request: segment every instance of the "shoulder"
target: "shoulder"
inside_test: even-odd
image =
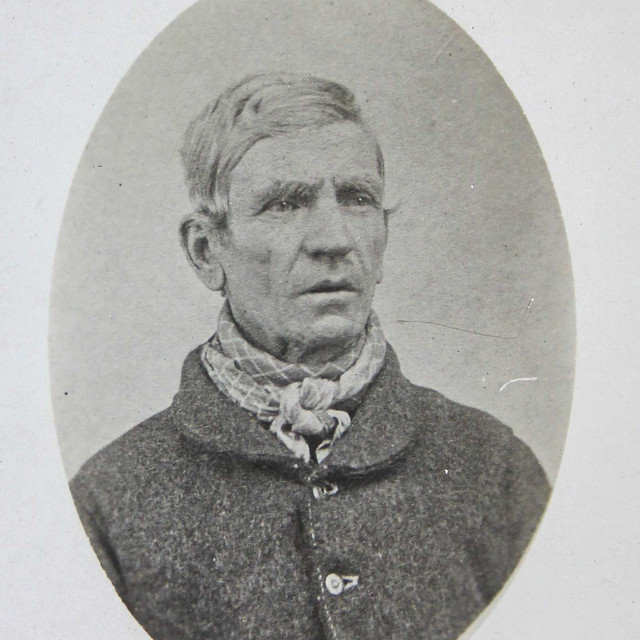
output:
[[[530,483],[533,488],[546,496],[549,489],[548,480],[541,464],[529,446],[514,434],[513,430],[488,412],[451,400],[442,394],[435,391],[412,384],[413,411],[417,411],[424,415],[430,412],[438,417],[433,422],[433,430],[429,435],[432,445],[440,451],[443,457],[454,469],[458,467],[465,475],[479,478],[488,477],[495,481],[500,477],[505,478],[519,477]]]
[[[79,489],[85,485],[99,485],[112,488],[119,483],[138,482],[163,472],[175,464],[180,452],[180,444],[179,431],[175,428],[176,414],[176,396],[171,406],[150,417],[127,431],[96,453],[84,463],[71,482],[71,487]],[[192,378],[196,378],[199,367],[201,345],[191,351],[184,361],[181,374],[181,388],[192,383]]]
[[[376,381],[379,387],[387,387],[387,393],[381,393],[374,385],[372,390],[377,399],[376,404],[377,414],[382,418],[389,415],[389,406],[396,406],[396,416],[402,423],[405,419],[417,430],[420,453],[425,467],[448,471],[459,470],[459,478],[477,487],[485,480],[490,484],[496,485],[501,478],[520,475],[528,479],[546,495],[549,487],[545,472],[530,447],[516,436],[511,428],[487,412],[452,400],[435,390],[412,383],[402,372],[399,361],[392,347],[388,345],[386,363]]]
[[[134,427],[96,453],[85,462],[70,482],[70,487],[78,506],[86,506],[112,499],[123,499],[137,492],[140,487],[164,476],[167,470],[174,466],[178,448],[178,440],[172,422],[172,408],[168,408],[153,416]]]

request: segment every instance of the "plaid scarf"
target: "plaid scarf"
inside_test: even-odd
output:
[[[332,407],[359,396],[380,371],[385,357],[386,343],[377,317],[372,310],[363,337],[358,345],[338,359],[318,366],[287,363],[251,345],[240,332],[234,321],[227,301],[220,312],[217,332],[203,347],[201,358],[210,378],[223,393],[269,425],[269,430],[297,457],[307,462],[313,459],[320,463],[330,452],[331,445],[349,428],[351,419],[348,413]]]

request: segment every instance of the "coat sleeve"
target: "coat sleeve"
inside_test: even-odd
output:
[[[511,429],[488,413],[455,404],[449,416],[463,426],[461,439],[464,443],[460,457],[467,460],[471,471],[466,480],[480,517],[465,533],[465,546],[476,576],[479,588],[488,603],[502,587],[516,567],[532,538],[546,507],[550,492],[550,485],[541,464],[528,446],[514,435]]]
[[[551,488],[543,468],[528,446],[512,435],[510,461],[504,470],[503,485],[506,498],[505,502],[507,507],[507,520],[509,527],[510,553],[512,557],[512,563],[514,568],[533,536],[546,507],[550,494]]]
[[[546,507],[550,492],[550,486],[543,468],[529,447],[512,434],[509,429],[508,443],[504,450],[503,466],[501,480],[494,494],[501,502],[487,514],[485,522],[487,527],[484,532],[487,545],[493,544],[493,551],[496,555],[496,561],[485,573],[486,585],[490,598],[494,597],[508,579],[518,564],[531,541]]]
[[[71,491],[80,519],[94,551],[99,560],[102,567],[113,584],[120,598],[126,602],[125,593],[125,586],[117,555],[109,541],[108,532],[93,492],[90,487],[91,482],[81,470],[73,479],[70,484]]]

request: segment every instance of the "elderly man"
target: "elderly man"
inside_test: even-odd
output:
[[[456,639],[502,587],[530,540],[550,491],[543,470],[529,449],[495,418],[406,381],[371,307],[376,285],[381,281],[388,211],[383,208],[384,166],[380,148],[349,91],[338,84],[306,76],[267,74],[249,78],[228,90],[190,125],[182,155],[194,210],[181,223],[181,240],[188,260],[203,283],[226,297],[214,336],[186,357],[179,391],[171,407],[139,425],[94,456],[71,482],[82,521],[102,564],[129,609],[155,640],[259,638],[320,639],[426,638],[432,640]]]

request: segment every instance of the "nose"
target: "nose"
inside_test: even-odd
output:
[[[351,252],[354,246],[354,240],[343,211],[334,194],[319,197],[314,206],[308,212],[304,240],[304,249],[312,256],[344,257]]]

